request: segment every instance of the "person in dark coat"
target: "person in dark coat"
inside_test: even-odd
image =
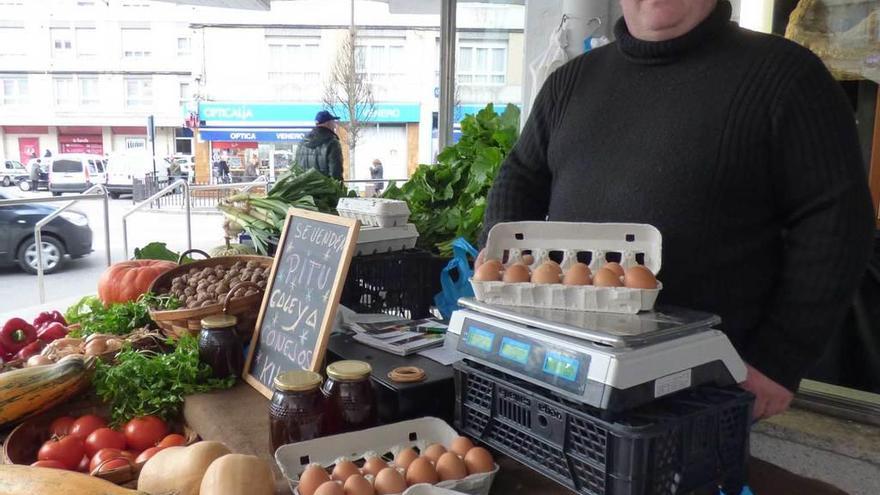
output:
[[[339,180],[343,180],[343,163],[341,143],[336,133],[338,117],[323,109],[315,116],[316,126],[306,136],[297,148],[294,163],[305,170],[315,169],[325,175]]]
[[[371,179],[378,179],[374,184],[376,197],[380,195],[384,189],[384,180],[380,180],[384,178],[384,171],[382,162],[378,159],[374,159],[370,168],[369,168]]]
[[[31,184],[31,191],[37,191],[38,187],[41,170],[40,163],[40,158],[35,160],[31,160],[29,172],[29,177]]]

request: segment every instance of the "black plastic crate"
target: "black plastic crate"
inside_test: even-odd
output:
[[[753,395],[740,389],[703,387],[682,392],[611,419],[602,419],[602,411],[568,401],[520,380],[478,364],[462,361],[455,364],[456,406],[456,425],[463,433],[481,441],[580,494],[589,495],[674,495],[720,486],[727,494],[739,494],[745,485]]]
[[[375,313],[385,313],[411,319],[419,319],[432,316],[431,309],[434,303],[434,296],[441,291],[440,273],[448,262],[448,258],[443,258],[422,250],[408,250],[353,257],[341,297],[342,304],[358,312]]]

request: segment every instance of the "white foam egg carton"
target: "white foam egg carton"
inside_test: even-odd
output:
[[[378,227],[362,226],[360,230],[356,247],[356,255],[367,255],[412,249],[414,248],[418,239],[419,235],[418,231],[414,224],[404,224],[406,225],[395,227]]]
[[[661,267],[662,236],[657,228],[646,224],[553,222],[528,221],[496,224],[489,232],[484,259],[498,259],[506,267],[523,260],[523,256],[530,253],[534,260],[528,268],[534,269],[553,257],[563,259],[560,263],[563,273],[580,260],[589,260],[588,265],[594,274],[606,263],[609,257],[619,258],[620,265],[625,269],[640,263],[657,275]],[[659,282],[657,289],[639,289],[622,287],[568,286],[560,284],[510,283],[498,281],[477,281],[470,279],[478,301],[492,304],[586,311],[633,314],[653,308],[662,286]]]
[[[407,224],[410,213],[407,203],[403,201],[380,198],[347,198],[339,198],[337,206],[337,211],[340,216],[359,220],[362,225],[382,227],[388,227],[403,226]]]
[[[310,463],[317,463],[327,468],[333,465],[338,458],[344,456],[356,462],[369,452],[375,453],[387,460],[402,448],[413,447],[423,451],[432,443],[439,443],[445,446],[448,450],[453,440],[459,436],[455,430],[440,418],[425,417],[327,437],[281,446],[275,453],[276,462],[296,495],[300,495],[297,489],[299,475]],[[442,481],[435,485],[412,485],[400,495],[420,495],[449,493],[444,490],[471,495],[488,495],[493,481],[499,469],[497,462],[492,472],[472,474],[461,480]]]

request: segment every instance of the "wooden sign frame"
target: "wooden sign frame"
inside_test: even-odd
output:
[[[251,365],[260,342],[260,335],[264,318],[271,296],[277,270],[280,263],[291,224],[296,217],[309,220],[348,227],[348,233],[342,255],[342,263],[334,278],[327,303],[328,305],[319,328],[319,332],[309,369],[314,372],[319,372],[322,363],[341,297],[343,283],[347,275],[356,246],[361,223],[355,219],[348,218],[295,208],[290,208],[285,219],[284,226],[278,245],[256,323],[247,358],[243,370],[242,378],[268,399],[274,393],[255,377],[250,374]]]

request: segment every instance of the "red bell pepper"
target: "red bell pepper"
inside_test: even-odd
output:
[[[13,318],[7,321],[0,332],[0,345],[10,353],[16,353],[29,344],[33,342],[37,339],[37,331],[30,323],[20,318]]]
[[[38,329],[45,325],[53,322],[57,322],[62,324],[66,326],[66,321],[62,314],[58,310],[54,310],[50,312],[48,311],[42,312],[35,318],[33,322],[33,326]]]
[[[53,321],[42,326],[37,333],[37,339],[45,343],[48,343],[58,339],[66,337],[68,330],[63,324]]]
[[[25,360],[25,361],[32,356],[40,353],[43,347],[43,342],[37,340],[22,348],[15,356],[16,359]]]

